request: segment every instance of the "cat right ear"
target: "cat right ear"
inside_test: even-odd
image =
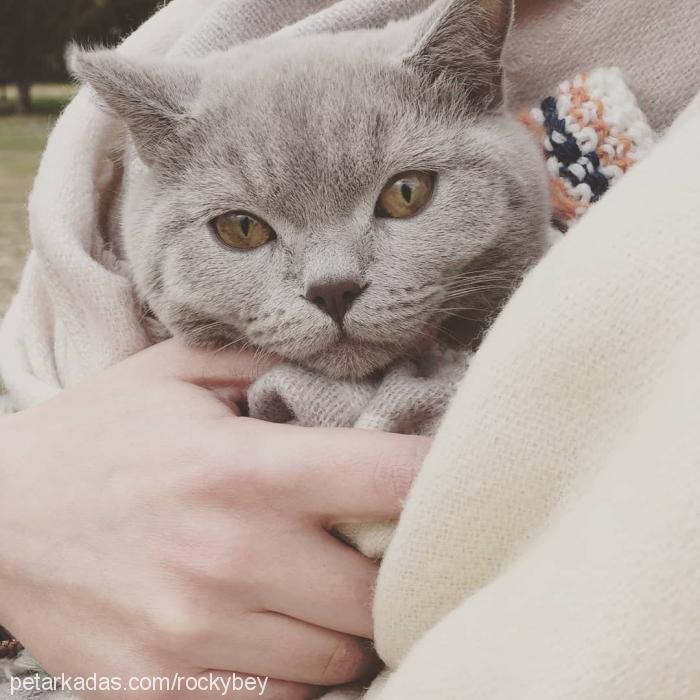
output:
[[[447,81],[462,91],[467,104],[476,111],[499,108],[503,100],[502,52],[513,18],[513,0],[439,0],[426,14],[421,24],[419,33],[404,61],[406,65],[428,77],[432,81]]]
[[[142,61],[127,57],[114,50],[85,51],[71,46],[67,55],[70,71],[81,83],[92,87],[102,102],[124,122],[132,135],[140,157],[148,166],[157,160],[164,148],[177,140],[178,132],[186,121],[189,107],[198,94],[200,78],[194,70],[184,66]]]

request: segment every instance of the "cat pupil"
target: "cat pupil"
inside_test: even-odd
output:
[[[240,221],[240,225],[244,236],[248,238],[252,221],[247,217],[241,217]]]
[[[413,191],[410,185],[404,182],[401,187],[401,191],[402,195],[406,202],[410,204],[412,200],[412,195]]]

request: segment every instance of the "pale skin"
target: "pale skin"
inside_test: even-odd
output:
[[[251,355],[190,350],[173,341],[154,347],[37,407],[0,420],[0,622],[14,632],[50,672],[81,676],[198,676],[209,672],[269,677],[264,698],[316,698],[318,687],[346,683],[372,674],[376,661],[367,642],[372,636],[371,602],[378,566],[328,534],[334,523],[355,521],[374,522],[396,517],[429,444],[424,438],[345,430],[308,429],[261,423],[238,416],[235,404],[253,377],[264,369]],[[197,691],[196,698],[220,697],[220,691]],[[236,697],[259,697],[259,689],[240,693]],[[190,697],[184,692],[166,697]]]

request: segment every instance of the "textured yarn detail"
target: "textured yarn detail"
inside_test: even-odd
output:
[[[583,74],[560,84],[556,93],[542,100],[539,107],[520,114],[520,119],[535,135],[542,145],[549,174],[554,226],[564,232],[610,189],[636,163],[648,154],[655,141],[655,136],[619,69],[597,69],[589,75]]]

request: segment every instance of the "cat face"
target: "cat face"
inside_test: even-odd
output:
[[[499,3],[451,2],[410,22],[375,31],[260,41],[202,61],[183,64],[142,65],[108,52],[77,55],[73,66],[128,124],[141,161],[128,182],[123,224],[123,244],[140,296],[170,333],[212,347],[239,344],[259,348],[334,377],[359,378],[439,342],[470,343],[525,270],[542,253],[547,218],[545,178],[538,149],[520,127],[498,111],[501,77],[495,67],[510,16]]]

